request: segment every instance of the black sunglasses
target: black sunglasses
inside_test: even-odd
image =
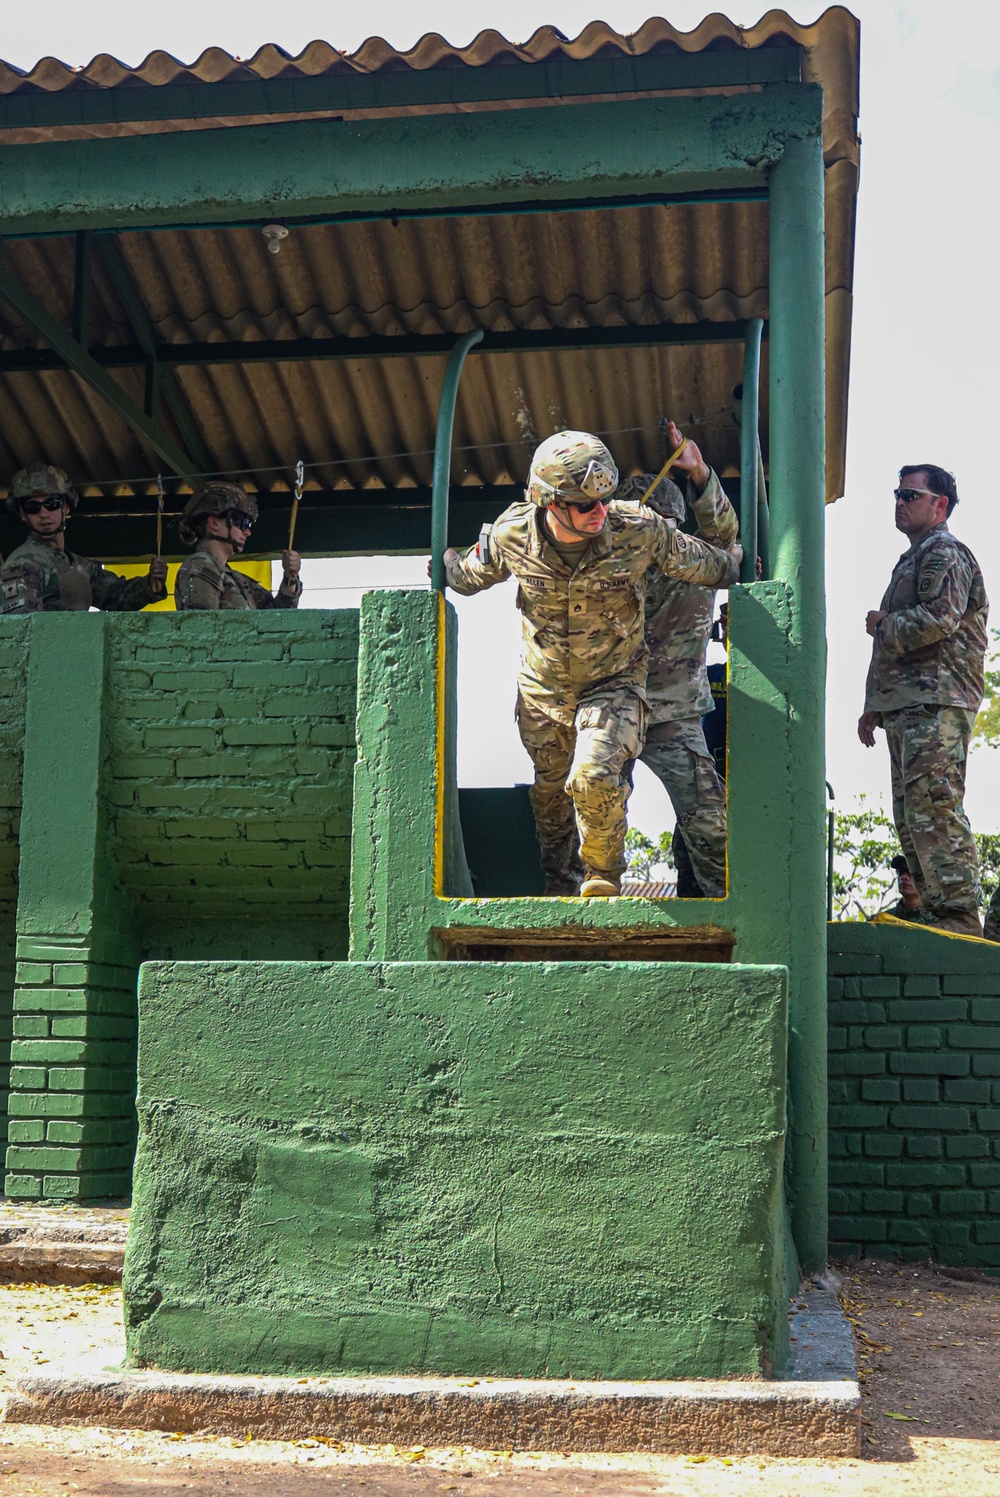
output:
[[[946,497],[928,489],[909,487],[899,487],[894,490],[894,499],[898,502],[910,503],[923,496],[928,495],[932,497]]]
[[[252,530],[253,522],[252,518],[247,513],[234,509],[227,512],[227,518],[231,526],[241,529],[248,533]]]
[[[44,499],[20,501],[20,506],[26,514],[34,516],[39,514],[43,510],[52,512],[60,510],[64,507],[64,498],[55,496],[50,496]]]
[[[579,514],[586,514],[592,512],[598,504],[606,504],[607,500],[596,499],[587,501],[580,502],[573,500],[568,500],[564,501],[567,505],[571,505]]]

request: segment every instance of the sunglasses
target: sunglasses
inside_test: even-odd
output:
[[[252,530],[253,522],[252,517],[240,510],[231,510],[227,512],[227,518],[231,526],[238,528],[248,533]]]
[[[911,503],[923,495],[928,495],[932,497],[946,497],[924,488],[900,487],[894,490],[894,499],[898,502]]]
[[[591,512],[596,508],[598,504],[607,504],[607,499],[594,499],[587,501],[566,500],[565,503],[573,508],[580,514],[586,514]]]
[[[53,512],[62,510],[65,502],[63,498],[55,496],[50,496],[41,500],[28,500],[20,501],[20,506],[27,515],[36,516],[43,510]]]

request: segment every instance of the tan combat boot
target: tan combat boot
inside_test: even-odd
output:
[[[620,879],[610,879],[598,873],[589,872],[581,885],[580,893],[582,897],[611,897],[620,895]]]

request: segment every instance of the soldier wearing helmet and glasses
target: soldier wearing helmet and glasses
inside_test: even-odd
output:
[[[152,557],[146,577],[121,578],[98,563],[76,555],[66,544],[66,526],[79,500],[64,470],[39,463],[14,475],[6,503],[9,512],[22,520],[28,531],[27,540],[12,553],[0,571],[0,613],[13,615],[38,611],[137,610],[166,597],[167,564],[161,557]]]
[[[203,485],[191,496],[178,525],[182,542],[196,547],[194,554],[180,566],[175,586],[175,601],[177,610],[297,608],[302,592],[299,553],[286,549],[282,554],[283,580],[275,594],[231,567],[231,560],[242,553],[258,515],[257,501],[239,485],[215,481]]]
[[[963,806],[967,755],[973,726],[983,696],[988,604],[982,573],[972,552],[949,531],[947,521],[959,499],[954,475],[927,464],[903,466],[894,495],[896,527],[910,543],[897,563],[879,609],[867,612],[866,629],[873,641],[863,712],[857,727],[861,743],[874,747],[876,727],[884,729],[890,753],[893,815],[906,862],[923,907],[910,918],[955,934],[982,936],[979,913],[980,881],[977,847]]]
[[[531,795],[548,895],[617,895],[625,866],[624,845],[630,766],[642,748],[648,714],[645,696],[647,653],[642,637],[647,573],[652,566],[682,580],[707,586],[728,585],[737,578],[738,557],[681,531],[646,507],[614,501],[620,475],[608,447],[593,434],[565,430],[545,440],[534,453],[524,500],[511,505],[468,552],[445,552],[447,582],[457,592],[467,596],[515,576],[518,584],[517,605],[523,616],[523,650],[516,711],[521,739],[536,768]]]

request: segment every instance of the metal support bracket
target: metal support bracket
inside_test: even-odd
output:
[[[95,389],[123,418],[134,431],[179,475],[189,477],[198,470],[198,465],[170,439],[155,420],[142,411],[117,383],[19,281],[2,262],[2,241],[0,241],[0,296],[18,310],[61,356],[69,367]]]
[[[189,404],[172,369],[163,367],[159,343],[142,300],[114,238],[109,235],[98,235],[96,239],[97,250],[103,266],[110,279],[143,354],[146,368],[147,414],[155,418],[155,396],[162,393],[187,450],[199,468],[205,472],[212,466]]]

